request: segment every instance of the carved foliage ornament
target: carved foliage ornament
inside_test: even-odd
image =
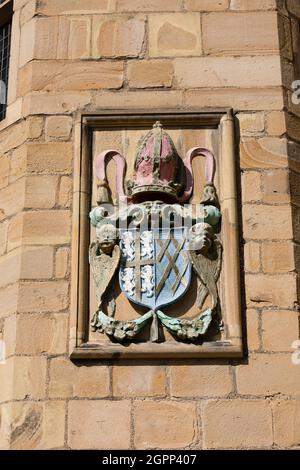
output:
[[[96,227],[96,240],[91,243],[89,256],[91,268],[96,285],[98,308],[92,319],[92,328],[108,335],[114,341],[137,341],[140,333],[151,321],[150,340],[156,342],[161,340],[159,332],[162,324],[178,341],[197,341],[207,333],[211,325],[218,318],[219,300],[217,284],[222,264],[222,245],[216,233],[221,218],[216,190],[213,182],[215,167],[214,155],[208,150],[198,147],[190,149],[183,164],[170,137],[159,122],[139,141],[134,168],[134,179],[125,183],[126,164],[124,157],[116,150],[107,150],[97,157],[98,196],[97,201],[98,206],[90,212],[91,223]],[[170,317],[163,312],[164,307],[176,303],[188,292],[193,274],[197,277],[198,287],[196,311],[193,318]],[[123,294],[133,303],[145,308],[145,313],[132,321],[122,321],[115,318],[116,304],[111,282],[117,276]],[[192,159],[198,156],[204,157],[206,161],[206,182],[201,203],[192,206],[187,204],[193,193],[194,180],[192,170]],[[111,158],[117,166],[116,182],[118,205],[113,207],[106,177],[106,165]]]

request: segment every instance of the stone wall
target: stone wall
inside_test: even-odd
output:
[[[299,338],[297,279],[300,261],[299,250],[300,107],[291,103],[291,85],[293,78],[300,78],[296,65],[300,47],[299,30],[300,8],[297,0],[15,0],[8,115],[0,125],[0,335],[6,346],[6,358],[0,369],[1,448],[23,449],[86,448],[291,448],[300,445],[300,366],[292,363],[292,343]],[[111,109],[195,109],[234,107],[240,144],[237,148],[238,179],[241,191],[241,222],[244,242],[241,251],[243,269],[245,339],[249,351],[242,360],[219,360],[102,363],[94,362],[71,363],[68,349],[69,330],[72,229],[71,225],[74,140],[74,123],[78,112]]]

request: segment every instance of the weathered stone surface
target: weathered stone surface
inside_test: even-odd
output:
[[[187,9],[194,11],[221,11],[226,10],[229,6],[229,0],[219,0],[215,2],[213,2],[210,0],[187,0],[186,5]]]
[[[288,171],[284,170],[271,170],[266,172],[262,176],[262,201],[269,204],[280,203],[290,203],[290,188],[289,175]]]
[[[172,14],[167,14],[151,15],[149,18],[149,53],[150,57],[191,56],[199,56],[202,52],[200,25],[200,19],[198,13],[176,13]]]
[[[176,366],[171,367],[170,376],[171,395],[177,397],[194,397],[211,396],[215,397],[220,396],[226,396],[231,392],[233,387],[230,367],[225,364],[221,365],[198,365]]]
[[[166,376],[165,367],[161,366],[141,366],[135,365],[132,367],[128,368],[128,366],[115,366],[113,369],[113,395],[126,397],[135,396],[164,396],[166,393]]]
[[[46,363],[47,361],[45,357],[17,357],[9,359],[9,360],[13,369],[13,399],[19,400],[23,400],[27,398],[36,399],[41,399],[45,398],[46,384]]]
[[[68,444],[71,449],[128,449],[130,446],[130,402],[125,400],[119,401],[96,400],[90,401],[77,400],[69,402],[68,419],[69,423],[68,427],[69,431],[68,440]]]
[[[158,107],[165,108],[182,108],[182,91],[135,91],[110,93],[108,92],[100,92],[95,95],[95,108],[102,106],[108,109],[117,108],[121,102],[124,109],[132,108],[141,109],[157,109]]]
[[[72,178],[63,176],[60,181],[58,197],[58,203],[60,207],[65,208],[69,208],[71,204],[72,196],[72,187],[73,183]]]
[[[67,116],[51,116],[46,119],[46,124],[45,128],[46,138],[50,140],[54,139],[67,140],[69,139],[73,125],[72,118]]]
[[[249,351],[254,351],[259,349],[260,348],[259,327],[259,315],[257,310],[247,309],[246,315],[247,321],[247,344]]]
[[[0,255],[2,255],[6,250],[7,239],[8,223],[9,222],[5,221],[1,223],[0,224]]]
[[[51,281],[35,282],[22,282],[19,289],[19,299],[18,306],[19,312],[56,312],[64,310],[68,307],[69,302],[68,295],[68,283],[64,281]]]
[[[287,274],[279,276],[274,275],[252,274],[248,274],[246,277],[246,293],[247,305],[250,307],[270,307],[272,306],[282,308],[294,308],[295,302],[297,301],[296,286],[296,277],[292,274]]]
[[[31,279],[48,279],[52,277],[53,273],[53,261],[54,257],[53,252],[53,248],[48,246],[41,247],[24,247],[21,253],[21,257],[20,278],[24,280]],[[34,258],[34,264],[32,261]]]
[[[0,318],[5,317],[16,312],[17,311],[18,297],[18,284],[12,284],[14,285],[9,285],[6,287],[0,290]]]
[[[294,311],[273,311],[267,310],[262,312],[262,333],[263,349],[266,351],[277,352],[292,352],[292,343],[299,338],[299,314]]]
[[[53,142],[51,143],[38,143],[28,144],[27,149],[27,170],[31,173],[44,173],[49,174],[53,173],[56,174],[62,173],[66,174],[71,172],[72,166],[72,145],[68,143],[61,143]]]
[[[245,400],[235,399],[233,400],[219,400],[206,402],[203,408],[203,434],[204,448],[206,449],[251,448],[262,448],[271,446],[273,442],[272,433],[272,417],[270,405],[266,402],[262,400]]]
[[[271,241],[262,243],[262,259],[263,271],[267,273],[285,273],[290,272],[295,270],[294,247],[291,242],[274,242]]]
[[[174,61],[175,78],[178,86],[184,88],[204,88],[209,87],[214,88],[230,86],[235,87],[243,87],[247,88],[254,87],[273,87],[280,86],[282,82],[281,77],[281,70],[279,58],[276,56],[235,57],[211,57],[196,58],[179,58]]]
[[[254,171],[249,172],[242,172],[242,194],[243,202],[256,202],[262,200],[262,176],[260,172]]]
[[[8,182],[9,174],[9,168],[10,166],[9,159],[7,156],[3,155],[1,156],[0,157],[0,188],[7,186]]]
[[[279,44],[277,26],[277,16],[276,12],[255,12],[251,13],[212,13],[204,16],[202,24],[203,32],[203,48],[206,54],[223,54],[238,55],[268,53],[273,53],[279,50]]]
[[[56,315],[41,315],[40,313],[37,315],[18,315],[16,322],[16,343],[15,347],[16,354],[28,354],[35,355],[47,353],[48,354],[64,354],[66,351],[66,340],[67,336],[68,320],[67,316],[62,314]]]
[[[230,9],[235,10],[262,10],[275,9],[276,7],[276,0],[231,0]]]
[[[5,421],[3,424],[8,434],[10,434],[11,450],[36,450],[60,448],[64,447],[64,439],[65,419],[66,407],[64,402],[51,401],[42,403],[25,403],[19,402],[12,405],[9,410],[7,409],[4,415]]]
[[[270,110],[283,108],[283,94],[279,87],[275,88],[268,88],[258,89],[245,88],[241,89],[235,88],[225,88],[203,88],[195,90],[187,90],[184,95],[184,102],[187,108],[204,107],[210,108],[223,107],[232,107],[241,111]],[[206,86],[210,85],[208,81]]]
[[[65,278],[68,274],[70,270],[69,268],[70,256],[70,249],[66,247],[63,247],[58,249],[55,255],[55,277],[58,278]]]
[[[120,16],[119,18],[107,19],[103,17],[94,17],[93,22],[93,31],[92,56],[96,58],[99,57],[138,57],[142,52],[143,45],[145,34],[145,18],[129,17]]]
[[[256,205],[249,205],[245,205],[243,210],[244,230],[244,237],[247,239],[289,239],[293,238],[292,227],[292,220],[290,208],[286,205],[282,206]],[[268,219],[268,224],[263,223]]]
[[[277,446],[285,448],[291,448],[295,446],[299,449],[300,435],[300,400],[280,400],[274,404],[273,410],[274,420],[274,442]]]
[[[20,277],[21,261],[21,256],[20,251],[21,250],[17,249],[5,255],[0,258],[0,271],[2,275],[0,277],[0,289],[7,285],[12,284],[18,281]]]
[[[100,62],[92,61],[76,62],[50,61],[31,61],[20,73],[19,90],[18,94],[22,96],[30,91],[60,91],[64,90],[68,91],[81,91],[97,89],[117,89],[122,87],[123,79],[123,62]]]
[[[83,365],[79,366],[75,365],[68,359],[58,357],[51,360],[50,371],[49,396],[52,398],[70,398],[74,397],[79,398],[100,398],[108,396],[110,394],[109,387],[109,370],[107,366],[91,365]]]
[[[244,259],[245,271],[255,273],[260,271],[261,267],[261,262],[260,257],[261,251],[260,244],[256,242],[249,242],[245,244],[244,249]]]
[[[21,211],[24,206],[25,181],[26,180],[22,178],[0,190],[0,212],[4,218],[12,215]]]
[[[136,402],[134,411],[135,429],[135,444],[136,448],[141,449],[162,448],[160,449],[183,448],[190,445],[194,442],[196,435],[196,408],[194,403],[189,403],[166,401],[143,401]]]
[[[287,166],[287,143],[285,139],[264,137],[260,139],[246,139],[241,142],[241,153],[240,157],[241,161],[241,167],[246,169],[247,168],[252,169],[256,168],[260,169],[267,168],[283,168]]]
[[[43,2],[39,2],[37,12],[45,15],[76,14],[80,15],[97,13],[107,13],[112,11],[112,7],[113,3],[109,0],[84,0],[84,3],[80,0],[64,0],[63,3],[59,0],[43,0]]]
[[[48,245],[68,243],[70,241],[71,223],[69,211],[59,210],[45,211],[26,212],[23,216],[24,221],[23,226],[22,241],[26,244],[30,245],[41,244]]]
[[[265,126],[264,121],[264,113],[259,112],[261,113],[241,113],[237,114],[237,117],[239,121],[240,131],[241,135],[246,135],[257,134],[264,131]]]
[[[295,365],[292,363],[291,354],[262,354],[252,355],[249,360],[249,364],[237,366],[237,388],[239,394],[246,395],[273,395],[279,393],[289,395],[299,395],[300,375],[295,373]]]
[[[24,207],[30,209],[50,209],[54,207],[56,202],[56,194],[58,183],[58,177],[54,176],[31,176],[26,178],[25,185],[25,198]]]
[[[127,75],[130,88],[142,88],[165,87],[171,87],[172,83],[173,75],[173,67],[171,62],[164,61],[158,60],[153,60],[149,61],[145,61],[129,62],[127,70]]]
[[[46,115],[57,114],[68,114],[78,109],[83,109],[91,102],[91,94],[87,92],[55,92],[43,94],[42,95],[38,92],[33,92],[26,96],[23,101],[23,115],[26,116],[36,114],[42,114]]]
[[[176,11],[180,11],[183,3],[179,0],[164,0],[163,2],[160,0],[117,0],[117,11],[124,12],[151,11],[150,12],[160,11],[158,12],[167,11],[173,12]]]

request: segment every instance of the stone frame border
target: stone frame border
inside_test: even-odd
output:
[[[158,112],[114,110],[100,113],[82,114],[77,116],[75,129],[73,205],[72,224],[72,266],[70,336],[69,349],[71,359],[151,359],[227,357],[243,357],[240,281],[239,235],[238,207],[236,173],[235,129],[232,110],[224,110],[179,112],[172,110]],[[205,342],[201,345],[194,345],[175,342],[171,344],[161,343],[132,344],[128,346],[115,343],[88,342],[89,326],[88,322],[89,270],[88,258],[89,232],[90,189],[92,136],[94,131],[104,128],[122,128],[123,123],[136,128],[151,124],[157,120],[161,120],[165,126],[220,128],[220,189],[219,193],[222,213],[222,218],[224,255],[223,268],[225,279],[231,279],[230,286],[226,281],[223,292],[223,304],[225,308],[225,324],[226,340],[210,342]]]

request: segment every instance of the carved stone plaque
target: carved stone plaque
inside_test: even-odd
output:
[[[233,117],[229,111],[216,113],[156,114],[144,113],[140,115],[116,113],[83,117],[77,128],[78,140],[77,169],[81,172],[74,194],[74,219],[73,262],[77,268],[72,279],[72,307],[71,356],[75,358],[104,358],[241,356],[242,352],[237,210]]]

